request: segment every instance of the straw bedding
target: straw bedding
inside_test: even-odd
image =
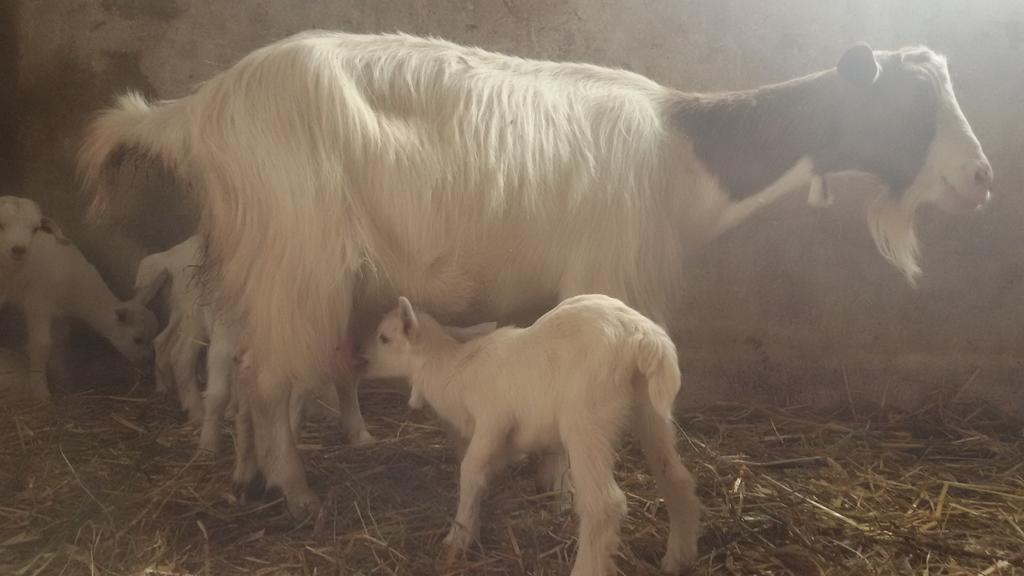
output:
[[[152,397],[144,387],[112,391],[112,387],[65,395],[47,408],[9,399],[0,401],[0,574],[139,574],[544,575],[567,574],[574,553],[576,521],[571,513],[559,513],[551,495],[538,494],[533,485],[531,461],[520,462],[496,479],[485,501],[481,542],[465,557],[447,564],[441,542],[455,508],[457,465],[436,422],[427,414],[409,412],[401,389],[368,385],[361,391],[364,414],[379,443],[366,447],[346,447],[334,422],[309,422],[300,444],[312,485],[326,500],[320,519],[298,527],[286,515],[280,500],[240,504],[231,488],[231,440],[217,459],[195,458],[196,432],[166,399]],[[680,451],[698,479],[706,513],[696,574],[754,575],[923,574],[1024,575],[1024,443],[1020,426],[959,406],[936,403],[916,413],[857,410],[822,415],[805,409],[720,405],[680,414]],[[668,518],[635,446],[626,444],[616,474],[630,502],[618,564],[623,575],[654,575],[664,546]]]

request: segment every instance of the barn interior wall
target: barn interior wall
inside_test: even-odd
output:
[[[81,225],[82,201],[75,194],[72,166],[78,135],[89,115],[128,87],[159,98],[180,97],[254,48],[297,31],[316,27],[368,32],[397,31],[433,35],[527,57],[584,61],[634,70],[669,85],[696,90],[745,88],[832,66],[847,45],[862,39],[881,49],[922,42],[948,55],[960,102],[996,172],[995,200],[986,212],[956,218],[933,211],[919,216],[925,276],[914,290],[874,251],[863,220],[866,181],[854,178],[838,181],[839,205],[825,210],[809,208],[801,195],[792,196],[709,247],[693,265],[680,341],[688,401],[734,399],[743,394],[759,400],[831,404],[860,399],[914,405],[959,392],[959,400],[979,397],[999,407],[1024,413],[1019,361],[1024,323],[1024,197],[1021,193],[1024,164],[1024,4],[1014,0],[907,0],[749,2],[742,0],[413,0],[398,2],[355,0],[75,0],[10,0],[0,10],[0,180],[14,192],[35,198],[58,219],[122,292],[127,288],[137,260],[148,249],[165,247],[187,234],[192,210],[178,202],[174,187],[158,174],[137,178],[147,197],[135,221],[99,230]]]

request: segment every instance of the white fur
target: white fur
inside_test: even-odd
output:
[[[40,233],[33,236],[30,248],[21,266],[11,274],[0,278],[0,293],[6,294],[6,302],[23,309],[25,315],[28,341],[31,394],[38,399],[46,399],[50,396],[46,371],[53,344],[52,331],[54,319],[71,317],[81,320],[107,339],[125,357],[135,363],[146,363],[152,355],[152,341],[157,330],[157,320],[146,305],[166,278],[160,275],[141,288],[131,300],[120,301],[110,290],[98,272],[73,244],[51,233]]]
[[[149,255],[141,261],[137,272],[136,287],[145,286],[160,274],[170,274],[170,288],[167,301],[169,313],[168,324],[155,339],[155,372],[158,389],[169,390],[171,381],[180,401],[193,421],[203,421],[198,449],[216,454],[220,444],[220,430],[225,411],[232,399],[232,384],[235,360],[240,336],[233,322],[227,320],[210,304],[203,302],[194,276],[200,262],[202,243],[194,236],[166,251]],[[362,444],[373,440],[367,429],[357,406],[340,406],[333,385],[324,383],[307,396],[304,389],[296,387],[290,400],[290,421],[293,434],[297,434],[301,423],[305,404],[324,402],[340,419],[353,443]],[[206,392],[201,394],[197,374],[206,370]],[[200,350],[205,346],[207,350],[206,366],[199,366]]]
[[[674,344],[662,328],[616,299],[598,295],[585,295],[568,299],[527,328],[504,328],[463,344],[454,339],[428,314],[416,314],[404,298],[364,346],[368,377],[407,377],[412,387],[411,399],[426,401],[467,445],[461,462],[459,508],[446,544],[464,550],[478,534],[480,500],[488,480],[515,454],[541,452],[568,456],[580,525],[579,548],[572,575],[605,576],[615,573],[612,557],[617,549],[619,524],[626,511],[625,497],[612,476],[616,450],[627,426],[638,436],[668,509],[671,523],[668,550],[661,565],[666,572],[676,573],[696,558],[700,507],[693,479],[676,454],[671,411],[681,382]]]
[[[15,267],[19,265],[24,256],[18,257],[14,255],[14,250],[23,250],[27,251],[35,234],[40,230],[42,223],[42,213],[39,207],[34,201],[24,198],[9,196],[0,196],[0,274],[8,274]],[[2,298],[3,292],[0,292],[0,305],[2,305]]]
[[[97,184],[108,159],[123,145],[134,146],[159,159],[197,192],[202,211],[201,232],[209,242],[208,285],[224,312],[241,321],[244,347],[258,365],[249,378],[253,419],[273,429],[255,434],[256,456],[265,465],[268,483],[282,488],[294,513],[318,504],[301,473],[288,468],[302,465],[286,427],[290,383],[314,383],[334,369],[337,342],[345,343],[367,331],[367,318],[384,310],[398,293],[406,294],[442,319],[467,323],[487,318],[509,320],[535,316],[565,297],[593,291],[619,297],[661,324],[674,317],[685,257],[788,191],[808,185],[813,173],[805,158],[760,193],[734,204],[695,156],[691,141],[669,122],[675,92],[634,73],[588,65],[524,60],[445,42],[402,35],[360,35],[320,32],[300,34],[255,51],[184,99],[151,105],[131,93],[93,124],[79,155],[86,187]],[[901,207],[883,206],[871,229],[883,253],[910,276],[915,272],[912,221]],[[92,208],[99,213],[112,202],[109,190],[99,190]],[[948,160],[936,147],[928,166]],[[935,185],[935,179],[919,178],[915,190]],[[935,73],[948,81],[944,67],[934,66]],[[258,470],[250,461],[238,469]]]

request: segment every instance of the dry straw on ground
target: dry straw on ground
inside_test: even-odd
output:
[[[551,497],[537,494],[531,479],[532,463],[521,463],[497,479],[485,502],[481,542],[466,558],[446,567],[440,543],[455,507],[456,464],[436,423],[426,415],[410,413],[399,390],[366,386],[362,393],[364,413],[379,442],[363,449],[344,446],[335,425],[329,422],[308,425],[301,446],[313,488],[327,498],[319,534],[286,518],[280,501],[241,505],[230,491],[231,444],[215,462],[192,457],[197,434],[168,403],[139,391],[78,393],[61,398],[50,408],[8,401],[0,402],[0,574],[190,574],[567,575],[574,549],[575,518],[555,511]],[[917,413],[815,414],[803,409],[720,406],[681,414],[680,450],[698,479],[706,512],[697,574],[1024,575],[1024,443],[1019,426],[962,409],[933,405]],[[625,448],[617,474],[630,505],[619,562],[622,575],[654,575],[666,533],[666,516],[634,446]]]

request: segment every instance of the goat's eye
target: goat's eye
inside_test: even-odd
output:
[[[144,343],[144,339],[141,337],[136,336],[133,339],[134,344],[138,345],[142,345]]]
[[[386,335],[382,334],[379,337],[380,342],[383,344],[387,344],[391,341],[390,340]]]

